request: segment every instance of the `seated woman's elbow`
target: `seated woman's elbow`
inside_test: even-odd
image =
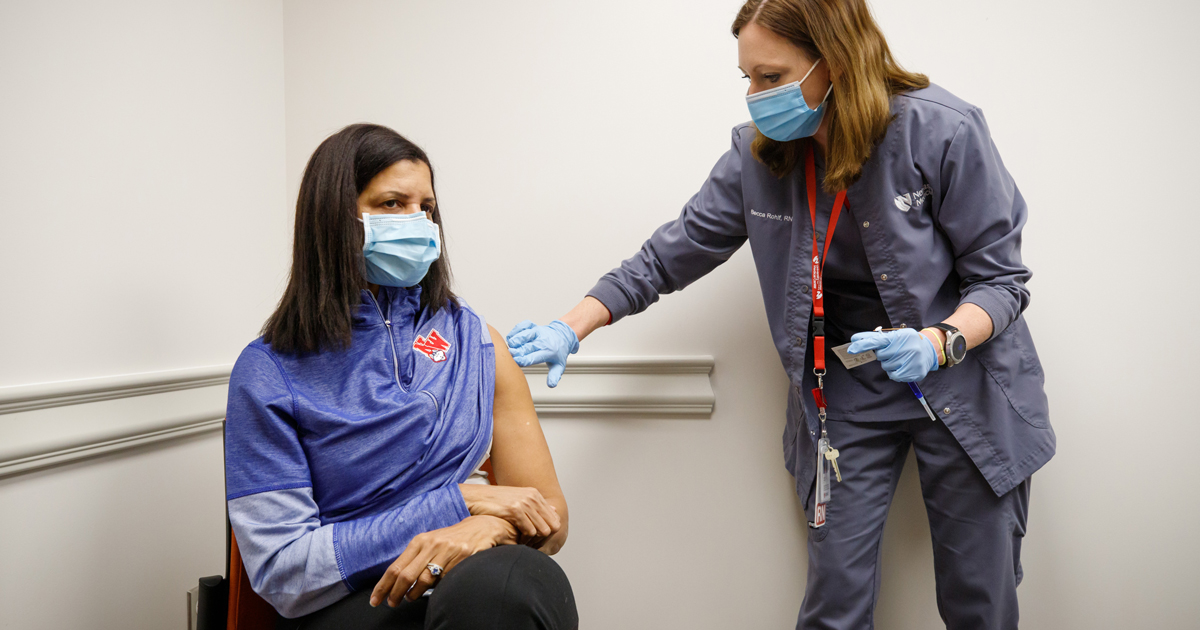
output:
[[[282,617],[289,619],[296,619],[314,611],[303,605],[299,598],[275,596],[270,598],[264,597],[275,609]]]
[[[280,575],[271,575],[264,571],[251,579],[251,585],[254,591],[274,608],[282,616],[289,619],[301,617],[321,609],[339,600],[350,592],[339,582],[322,586],[313,584],[302,578],[297,581],[295,574],[290,578]]]
[[[266,601],[282,616],[289,619],[299,618],[323,608],[331,603],[309,593],[303,594],[284,592],[272,592],[266,589],[260,591],[256,589],[257,593]]]
[[[554,555],[560,551],[566,542],[568,534],[568,525],[565,518],[559,530],[547,539],[542,545],[537,549],[548,555]]]
[[[311,611],[307,610],[303,595],[279,588],[280,584],[273,584],[271,579],[263,579],[252,580],[251,585],[256,593],[276,610],[282,616],[289,619],[300,617]]]

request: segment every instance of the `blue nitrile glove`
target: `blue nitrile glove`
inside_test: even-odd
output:
[[[848,352],[855,354],[874,349],[881,365],[891,379],[900,382],[913,382],[922,380],[928,373],[938,369],[938,354],[931,340],[914,329],[907,328],[896,331],[882,332],[871,331],[854,334]]]
[[[564,372],[568,356],[577,352],[579,348],[579,341],[574,331],[562,321],[556,320],[545,326],[539,326],[527,320],[516,325],[505,338],[516,363],[523,368],[540,363],[546,363],[550,366],[547,381],[548,387],[556,387]]]

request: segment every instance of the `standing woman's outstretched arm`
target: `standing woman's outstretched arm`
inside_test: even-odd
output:
[[[603,277],[574,308],[560,319],[542,327],[529,320],[520,323],[507,335],[507,343],[516,362],[523,367],[545,362],[549,365],[547,386],[555,388],[564,372],[568,356],[578,351],[580,341],[598,328],[643,311],[665,294],[681,290],[730,258],[747,239],[742,190],[742,155],[743,133],[753,129],[743,125],[733,129],[731,147],[720,159],[699,191],[687,203],[678,217],[657,229],[638,252]]]

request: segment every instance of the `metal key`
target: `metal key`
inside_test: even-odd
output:
[[[824,454],[825,458],[830,461],[833,466],[838,483],[842,481],[842,477],[836,460],[840,453],[837,449],[830,447]]]

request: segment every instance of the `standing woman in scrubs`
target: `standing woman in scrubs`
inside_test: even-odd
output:
[[[785,457],[810,523],[808,578],[798,628],[870,629],[879,589],[881,542],[886,515],[909,448],[914,449],[932,534],[939,611],[948,628],[1017,628],[1017,586],[1021,580],[1020,547],[1025,532],[1031,477],[1054,453],[1043,374],[1023,313],[1028,304],[1030,271],[1021,262],[1020,243],[1028,208],[996,150],[981,110],[897,65],[864,0],[749,0],[733,22],[752,122],[733,128],[731,146],[678,218],[660,227],[635,255],[601,278],[576,307],[550,325],[519,324],[506,338],[519,365],[548,362],[553,387],[582,339],[598,328],[644,310],[664,294],[682,289],[719,265],[749,240],[759,276],[771,332],[791,384],[783,442]],[[879,359],[848,369],[831,349],[848,342],[852,359]]]

